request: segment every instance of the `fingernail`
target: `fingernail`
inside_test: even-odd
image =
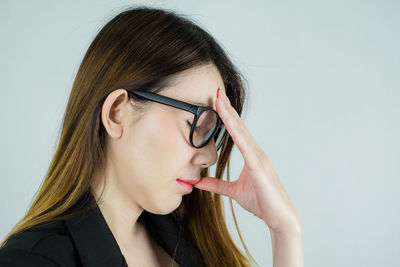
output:
[[[217,97],[219,98],[223,98],[223,91],[220,89],[218,89],[218,92]]]

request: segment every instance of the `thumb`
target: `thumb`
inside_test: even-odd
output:
[[[203,177],[199,182],[193,185],[195,187],[199,189],[213,192],[219,194],[227,196],[233,198],[235,190],[235,182],[229,182],[225,181],[215,178]]]

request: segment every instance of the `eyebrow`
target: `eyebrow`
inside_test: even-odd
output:
[[[211,106],[200,102],[192,102],[193,104],[198,105],[204,107],[208,107],[214,110],[215,109]]]
[[[209,105],[199,102],[192,102],[193,104],[206,107],[209,107]]]

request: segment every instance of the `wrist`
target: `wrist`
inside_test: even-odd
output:
[[[290,239],[293,238],[298,238],[302,236],[301,226],[300,223],[296,223],[284,227],[274,228],[269,227],[269,228],[271,235],[273,235],[278,238]]]
[[[275,231],[269,228],[271,237],[272,238],[275,240],[282,240],[289,241],[302,240],[302,234],[300,230],[281,231]]]

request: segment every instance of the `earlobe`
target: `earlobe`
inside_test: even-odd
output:
[[[110,93],[105,100],[102,107],[101,115],[101,119],[104,127],[107,132],[110,136],[114,138],[118,138],[122,136],[123,130],[123,122],[122,118],[124,114],[123,106],[128,102],[129,102],[129,98],[126,90],[122,89],[117,89]]]

